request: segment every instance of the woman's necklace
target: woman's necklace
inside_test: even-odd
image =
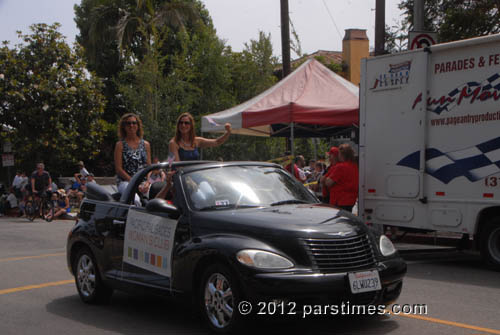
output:
[[[181,143],[184,147],[188,148],[192,148],[193,147],[191,142],[190,144],[189,142],[189,144],[184,141],[185,140],[181,138]]]

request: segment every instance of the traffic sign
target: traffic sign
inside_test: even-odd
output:
[[[2,163],[3,167],[15,166],[14,165],[14,155],[12,154],[2,154]]]
[[[411,31],[409,34],[409,49],[412,50],[420,48],[428,47],[432,45],[436,44],[437,38],[437,33],[435,32],[427,32],[415,31]]]

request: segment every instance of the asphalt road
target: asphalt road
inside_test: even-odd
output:
[[[67,234],[74,222],[70,221],[58,221],[47,223],[38,219],[32,222],[22,219],[12,219],[0,218],[0,334],[51,334],[203,334],[207,333],[188,307],[165,299],[132,295],[116,292],[108,306],[89,306],[81,302],[76,291],[73,278],[68,271],[65,258],[65,243]],[[319,317],[273,319],[269,317],[258,325],[245,331],[250,334],[406,334],[500,334],[500,274],[483,268],[476,254],[448,251],[436,253],[412,253],[407,255],[408,272],[398,304],[427,305],[427,315],[406,315]]]

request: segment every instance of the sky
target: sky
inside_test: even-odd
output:
[[[289,10],[291,20],[299,37],[303,53],[309,54],[319,50],[341,51],[345,29],[357,28],[366,29],[371,49],[374,45],[375,0],[289,0]],[[257,39],[260,31],[271,34],[274,55],[281,56],[280,9],[280,0],[201,0],[211,15],[218,36],[226,41],[234,51],[240,51],[244,49],[244,44],[253,39]],[[79,4],[81,0],[0,0],[0,41],[9,40],[11,46],[20,42],[17,37],[16,30],[20,30],[25,34],[29,33],[29,25],[36,23],[44,23],[51,24],[58,21],[61,25],[60,32],[67,37],[67,42],[73,43],[78,32],[74,19],[73,4]],[[400,15],[397,5],[402,0],[386,0],[386,24],[393,25]],[[292,52],[292,58],[296,57]]]

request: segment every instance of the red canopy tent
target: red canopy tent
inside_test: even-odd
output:
[[[296,136],[330,136],[339,130],[357,126],[359,122],[359,88],[355,85],[336,74],[314,59],[310,59],[285,78],[267,90],[255,97],[239,105],[223,111],[202,117],[202,132],[220,132],[224,130],[224,123],[231,122],[234,133],[238,134],[260,136],[289,136],[294,137],[294,127]]]

